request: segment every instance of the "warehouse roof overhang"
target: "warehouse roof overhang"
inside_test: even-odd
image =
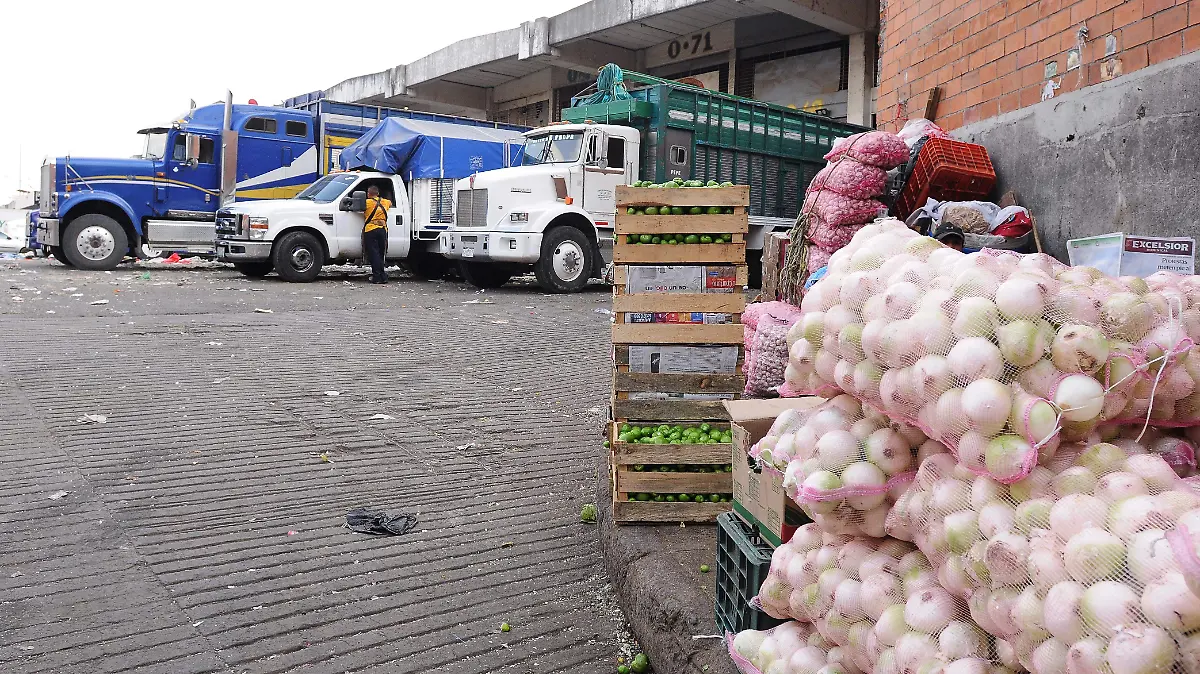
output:
[[[778,12],[842,34],[851,34],[875,29],[878,21],[878,0],[594,0],[558,15],[524,22],[519,27],[461,40],[411,63],[383,71],[348,79],[326,90],[323,95],[333,100],[402,106],[419,102],[430,109],[454,113],[466,109],[487,110],[492,100],[510,100],[515,92],[504,92],[509,98],[499,98],[495,88],[508,85],[519,88],[521,80],[554,66],[594,72],[600,65],[611,62],[630,68],[638,67],[638,51],[653,48],[677,37],[744,18]],[[531,85],[531,92],[544,85]]]

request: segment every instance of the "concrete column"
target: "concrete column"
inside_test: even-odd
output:
[[[728,64],[727,69],[728,73],[727,80],[727,91],[724,93],[734,94],[736,90],[737,56],[737,49],[736,44],[728,51]]]
[[[847,122],[867,126],[871,125],[871,99],[874,77],[876,34],[871,32],[861,32],[849,36],[849,48],[847,88]]]

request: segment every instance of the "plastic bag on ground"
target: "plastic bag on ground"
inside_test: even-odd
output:
[[[1053,672],[1103,672],[1107,674],[1193,673],[1200,651],[1199,561],[1195,554],[1200,532],[1200,499],[1194,486],[1179,478],[1163,458],[1134,442],[1115,438],[1113,443],[1099,442],[1062,447],[1048,466],[1037,466],[1025,480],[1009,485],[966,471],[947,456],[932,456],[921,465],[917,478],[889,516],[889,526],[901,520],[933,565],[943,588],[967,601],[975,622],[997,640],[997,653],[1006,666],[1042,674]]]
[[[783,486],[787,494],[825,531],[829,533],[881,537],[889,534],[910,541],[911,535],[895,530],[886,533],[885,524],[889,509],[904,492],[923,458],[948,451],[941,443],[930,440],[917,428],[901,423],[893,423],[848,395],[841,395],[822,405],[807,410],[787,410],[777,418],[768,433],[753,446],[750,453],[761,463],[783,472]]]
[[[831,151],[823,157],[828,161],[833,161],[845,155],[860,162],[887,170],[908,162],[910,149],[898,135],[882,131],[869,131],[836,140]]]
[[[1059,442],[1082,440],[1101,423],[1189,426],[1200,423],[1200,354],[1186,330],[1194,298],[1179,292],[1155,291],[1139,278],[1111,279],[1090,268],[1069,268],[1048,256],[992,251],[964,254],[913,232],[898,221],[888,220],[862,227],[848,246],[832,254],[827,275],[806,292],[802,302],[801,339],[792,345],[790,365],[813,369],[826,384],[839,387],[892,418],[916,426],[949,447],[969,470],[1011,483],[1027,475],[1033,466],[1052,457]]]
[[[896,135],[903,140],[907,146],[911,148],[922,138],[929,137],[950,138],[950,135],[935,123],[925,118],[917,118],[913,119],[909,119]]]
[[[887,180],[887,173],[883,169],[860,162],[848,157],[842,157],[841,159],[831,162],[814,176],[807,189],[809,193],[823,190],[829,190],[855,199],[866,199],[883,194]]]

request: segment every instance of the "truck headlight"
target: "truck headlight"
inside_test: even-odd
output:
[[[264,238],[269,226],[268,223],[268,218],[252,216],[248,218],[249,233],[250,239],[257,240],[261,240]]]
[[[528,222],[529,218],[529,212],[511,212],[510,215],[510,222]]]

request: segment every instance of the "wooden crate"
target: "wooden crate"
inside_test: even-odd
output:
[[[732,472],[705,473],[635,471],[632,467],[637,464],[660,465],[709,465],[726,464],[731,456],[731,443],[659,445],[617,442],[620,421],[610,424],[610,459],[612,467],[614,521],[619,522],[694,522],[713,521],[718,515],[731,509],[732,503],[715,503],[630,501],[630,495],[640,493],[732,494]],[[714,427],[729,428],[729,423],[712,423]]]
[[[742,373],[744,329],[739,320],[746,304],[742,288],[748,279],[745,264],[749,187],[726,188],[618,188],[614,252],[615,274],[612,336],[614,364],[610,435],[614,519],[618,522],[648,522],[711,521],[732,508],[731,503],[629,501],[630,494],[644,493],[732,494],[732,473],[641,472],[631,469],[636,464],[699,465],[727,465],[732,454],[731,443],[660,445],[617,442],[621,423],[648,425],[660,423],[694,425],[707,422],[726,429],[729,418],[721,400],[629,400],[631,393],[717,394],[740,394],[746,384]],[[726,374],[637,373],[628,371],[630,345],[737,346],[739,350],[735,372]],[[734,266],[736,278],[733,293],[628,293],[628,265]],[[731,314],[731,324],[626,323],[626,313],[684,313]],[[625,239],[628,234],[720,234],[731,233],[732,242],[719,244],[629,244]],[[630,207],[648,205],[734,208],[731,214],[670,215],[662,216],[631,215],[624,211]]]

